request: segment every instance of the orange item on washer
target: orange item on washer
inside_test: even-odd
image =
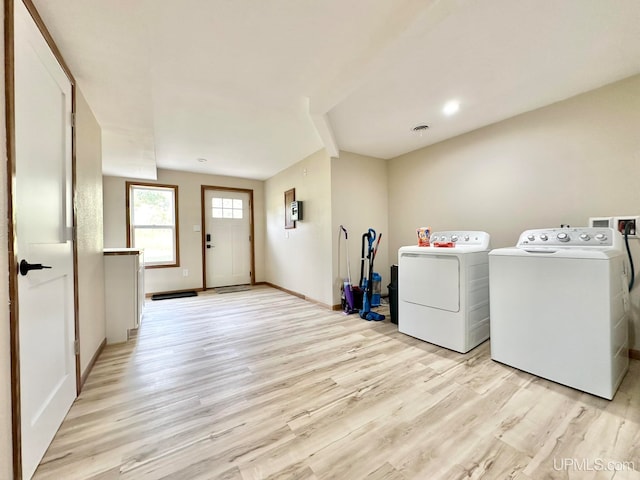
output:
[[[455,246],[455,243],[451,242],[434,242],[433,245],[435,247],[441,247],[450,248]]]
[[[416,231],[418,239],[418,246],[423,247],[428,247],[430,244],[430,240],[431,228],[429,227],[421,227],[416,229]]]

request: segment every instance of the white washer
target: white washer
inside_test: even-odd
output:
[[[529,230],[522,233],[516,247],[496,249],[490,253],[491,353],[492,359],[547,379],[608,399],[612,399],[628,368],[628,325],[627,314],[629,307],[628,285],[625,256],[620,233],[610,228],[586,228],[574,228]]]
[[[445,231],[432,234],[430,247],[406,246],[398,250],[398,328],[400,332],[464,354],[489,338],[489,296],[488,255],[490,243],[490,234],[479,231]],[[454,247],[437,247],[450,242]]]

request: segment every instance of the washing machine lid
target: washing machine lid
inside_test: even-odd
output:
[[[507,256],[518,257],[526,257],[534,259],[551,258],[597,259],[606,260],[622,255],[623,251],[613,250],[603,250],[580,248],[571,248],[531,247],[525,248],[517,247],[496,248],[489,252],[489,257],[503,257]]]

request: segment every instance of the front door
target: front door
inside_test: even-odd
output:
[[[248,192],[243,191],[206,189],[204,197],[206,288],[246,284],[251,283],[251,219],[250,196]]]
[[[23,478],[31,477],[76,396],[76,381],[73,261],[72,172],[72,86],[22,2],[15,0],[15,160],[16,180],[14,196],[15,234],[17,241],[17,258],[31,264],[40,264],[47,267],[18,273],[18,289],[21,443]]]

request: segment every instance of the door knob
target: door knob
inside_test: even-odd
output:
[[[35,270],[49,269],[53,268],[51,266],[47,266],[40,264],[32,264],[28,263],[24,258],[20,263],[19,266],[19,270],[21,275],[26,276],[30,270]]]

